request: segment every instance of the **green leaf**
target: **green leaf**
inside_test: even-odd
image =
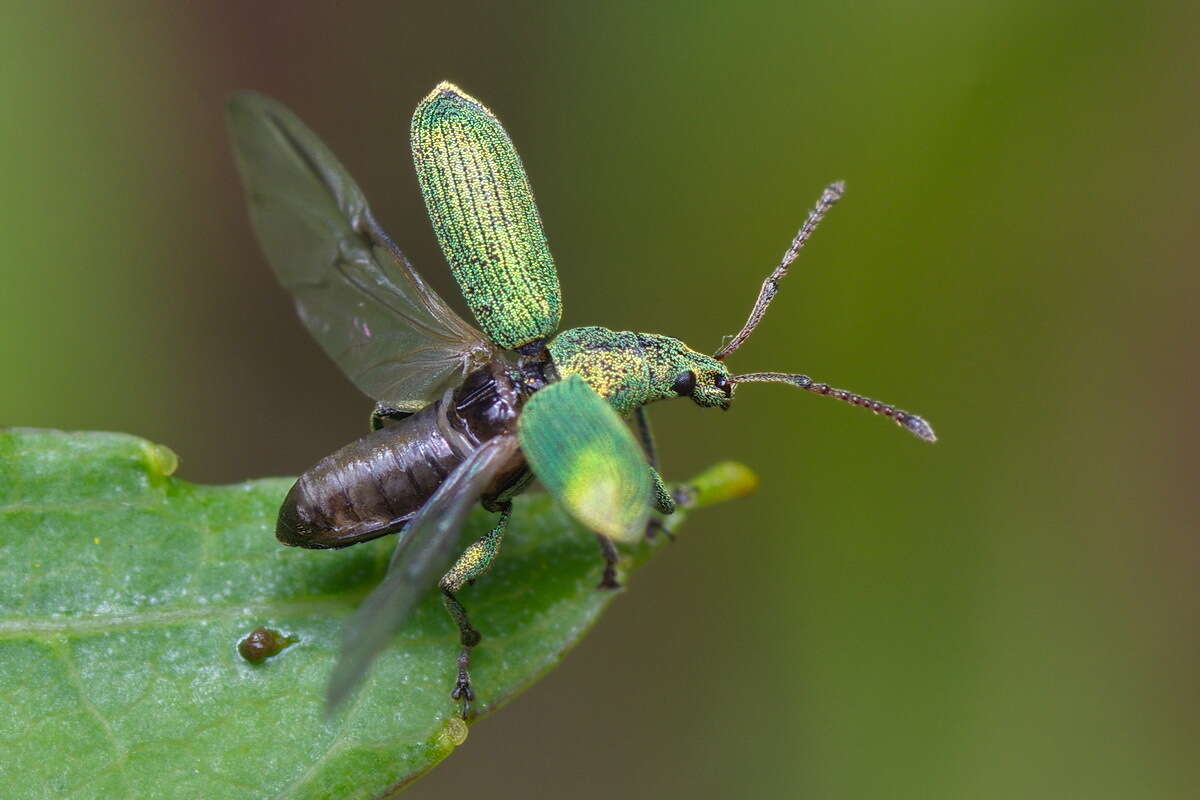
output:
[[[310,551],[281,547],[273,537],[275,513],[291,480],[271,479],[224,487],[197,486],[170,477],[177,460],[168,449],[125,434],[0,431],[0,700],[0,781],[6,797],[203,797],[368,798],[383,794],[424,773],[462,743],[467,733],[448,697],[458,645],[455,629],[431,591],[345,712],[328,719],[323,715],[323,694],[344,620],[381,576],[393,542],[386,539],[338,551]],[[492,572],[460,595],[485,638],[471,661],[479,715],[495,710],[548,671],[595,621],[614,594],[595,590],[602,566],[594,540],[543,494],[519,497],[506,545]],[[739,465],[721,464],[689,483],[697,507],[751,490],[755,476]],[[239,654],[239,642],[261,626],[277,633],[279,641],[246,645],[247,653],[279,652],[252,663]],[[653,541],[626,550],[627,567],[639,563],[656,548]],[[468,522],[468,535],[481,535],[494,517],[481,511]]]

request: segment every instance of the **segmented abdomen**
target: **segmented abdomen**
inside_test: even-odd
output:
[[[284,500],[277,522],[277,538],[285,544],[313,548],[339,548],[394,532],[409,520],[471,450],[472,442],[445,422],[444,398],[405,419],[360,438],[321,460],[299,478]]]

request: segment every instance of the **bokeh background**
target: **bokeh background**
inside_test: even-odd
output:
[[[716,459],[739,458],[762,473],[758,495],[697,517],[677,544],[643,572],[594,634],[542,683],[472,732],[469,743],[410,792],[412,797],[1194,798],[1198,759],[1196,482],[1197,232],[1200,114],[1195,3],[1042,0],[713,3],[5,3],[0,31],[0,253],[0,424],[131,431],[170,445],[182,456],[181,476],[206,483],[297,472],[362,431],[368,405],[308,339],[253,243],[223,130],[222,101],[234,88],[255,87],[283,99],[321,134],[363,184],[385,226],[447,297],[455,297],[421,205],[407,149],[408,115],[436,80],[449,77],[497,110],[524,156],[560,269],[569,323],[667,332],[709,351],[740,325],[757,289],[825,182],[844,177],[849,193],[816,236],[734,368],[802,371],[927,415],[943,439],[930,447],[859,411],[781,387],[746,386],[728,415],[677,402],[653,408],[668,476],[683,477]]]

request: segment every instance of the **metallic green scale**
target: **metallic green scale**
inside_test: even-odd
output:
[[[411,145],[417,174],[435,234],[469,307],[488,339],[505,349],[513,350],[554,334],[561,316],[561,297],[556,271],[524,168],[514,146],[496,117],[483,105],[450,83],[442,82],[418,105],[411,123]]]
[[[732,385],[728,391],[718,388],[718,383],[729,381],[730,373],[722,363],[689,347],[680,340],[657,334],[616,331],[594,326],[570,329],[557,336],[548,347],[561,376],[578,374],[621,415],[626,415],[651,402],[678,396],[674,387],[680,375],[690,371],[696,376],[691,398],[700,406],[728,408],[732,398]]]

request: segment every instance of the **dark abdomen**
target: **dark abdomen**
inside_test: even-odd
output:
[[[317,463],[300,477],[287,494],[279,513],[276,535],[284,544],[312,548],[340,548],[400,530],[475,447],[495,436],[514,432],[520,398],[498,365],[490,365],[467,376],[462,385],[415,414],[358,439]],[[522,458],[501,473],[484,497],[485,504],[521,479],[526,470]]]

